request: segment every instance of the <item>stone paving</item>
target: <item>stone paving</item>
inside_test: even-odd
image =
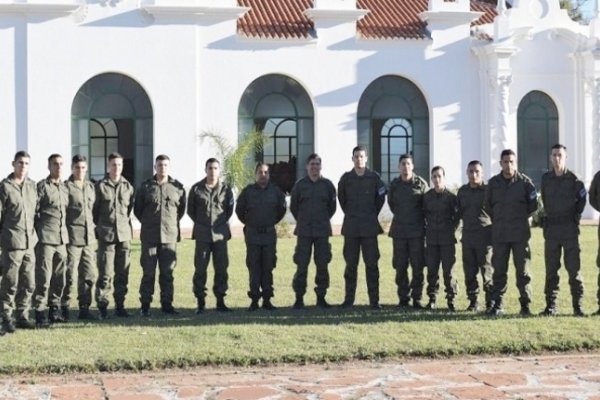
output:
[[[0,378],[0,399],[122,400],[211,399],[217,400],[238,399],[242,400],[269,399],[294,400],[298,399],[321,400],[356,399],[514,399],[557,400],[561,399],[600,400],[600,354],[579,354],[492,358],[460,358],[436,360],[405,360],[378,362],[357,362],[323,365],[294,365],[242,368],[229,367],[219,368],[212,367],[139,373],[49,376],[15,376]]]

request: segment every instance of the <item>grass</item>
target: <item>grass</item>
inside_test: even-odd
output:
[[[139,243],[135,243],[127,306],[136,315],[128,319],[112,318],[104,322],[81,323],[77,321],[55,326],[45,331],[21,331],[1,338],[0,373],[47,373],[139,370],[206,365],[254,365],[283,363],[329,362],[351,360],[373,360],[408,356],[429,357],[457,355],[524,353],[547,351],[583,351],[600,349],[600,317],[575,318],[571,316],[570,297],[565,270],[561,270],[560,316],[549,318],[519,318],[518,294],[512,274],[507,295],[507,315],[498,319],[464,312],[450,314],[441,309],[434,312],[402,311],[392,306],[397,302],[391,258],[391,239],[380,235],[380,290],[382,303],[387,306],[382,311],[371,311],[366,307],[367,301],[364,267],[360,268],[356,307],[350,310],[333,309],[324,311],[314,308],[314,266],[310,269],[308,291],[305,301],[310,307],[299,312],[290,308],[295,298],[290,284],[296,266],[291,262],[295,239],[280,239],[278,247],[279,264],[275,272],[275,304],[281,308],[275,312],[246,313],[248,276],[244,263],[245,247],[242,238],[230,241],[230,288],[227,302],[236,312],[225,314],[215,312],[212,293],[207,297],[209,309],[201,316],[194,315],[195,300],[192,293],[193,241],[187,240],[180,244],[175,286],[175,304],[182,314],[167,317],[155,308],[150,319],[138,317],[138,292],[141,270],[139,266]],[[595,312],[597,227],[582,227],[582,267],[586,289],[584,308],[587,313]],[[534,295],[533,311],[541,311],[544,306],[543,286],[544,272],[541,231],[534,228],[532,241],[533,259],[531,270]],[[332,304],[343,301],[343,259],[341,255],[342,237],[334,237],[333,242],[334,259],[330,266],[331,282],[328,299]],[[467,307],[461,263],[457,262],[456,272],[461,288],[458,301],[460,311]]]

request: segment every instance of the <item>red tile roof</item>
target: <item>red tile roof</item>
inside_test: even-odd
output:
[[[250,11],[238,20],[238,32],[245,36],[251,37],[287,39],[294,38],[308,38],[314,36],[314,22],[304,14],[305,10],[313,7],[313,0],[237,0],[240,6],[250,7]],[[418,39],[427,38],[426,23],[421,20],[418,15],[427,10],[428,0],[357,0],[357,8],[370,10],[369,14],[357,22],[357,30],[359,35],[366,38],[383,39],[401,38],[406,39]],[[491,23],[496,15],[496,0],[471,0],[471,10],[486,13],[472,24],[475,25]]]

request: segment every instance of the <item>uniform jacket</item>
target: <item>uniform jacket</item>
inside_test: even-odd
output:
[[[589,200],[590,204],[596,211],[600,211],[600,170],[594,176],[589,191]],[[600,238],[600,223],[598,226],[598,233]]]
[[[330,220],[335,213],[337,206],[336,190],[331,180],[321,177],[314,182],[307,176],[298,181],[293,188],[291,194],[290,209],[296,221],[296,227],[294,232],[297,236],[314,237],[324,237],[331,236],[332,232]]]
[[[493,177],[489,181],[485,196],[485,207],[492,220],[492,243],[498,243],[518,242],[527,241],[530,237],[529,216],[537,210],[537,195],[536,190],[530,178],[518,172],[509,180],[505,179],[501,173]]]
[[[488,185],[484,184],[477,187],[473,188],[467,183],[459,188],[457,195],[459,219],[463,221],[461,242],[465,245],[471,247],[483,247],[491,245],[491,219],[484,207],[486,189]]]
[[[64,182],[52,183],[49,177],[37,183],[38,200],[36,214],[35,227],[40,242],[44,244],[53,245],[60,245],[67,244],[69,240],[66,223],[66,219],[68,200],[68,191]]]
[[[352,237],[371,237],[383,232],[378,220],[378,215],[385,201],[386,187],[376,172],[366,169],[364,175],[360,176],[353,169],[343,174],[338,184],[338,199],[341,207],[345,214],[342,227],[342,235]]]
[[[14,174],[10,174],[9,176],[0,182],[0,246],[6,251],[31,249],[37,243],[37,237],[34,226],[35,215],[37,204],[37,191],[36,184],[32,179],[26,178],[21,186],[13,182]]]
[[[235,211],[240,221],[245,224],[244,231],[245,239],[248,244],[267,245],[276,243],[276,236],[275,225],[284,217],[286,210],[286,206],[285,197],[283,193],[278,187],[270,182],[264,189],[255,183],[245,187],[237,200]]]
[[[96,235],[99,240],[108,243],[112,243],[128,241],[132,239],[132,229],[130,215],[134,205],[134,187],[122,176],[119,182],[113,183],[107,174],[103,179],[97,182],[95,187],[96,197],[93,210],[94,223],[96,224]]]
[[[134,209],[134,213],[140,222],[141,226],[140,237],[141,241],[150,244],[175,243],[181,240],[179,221],[184,216],[186,207],[186,197],[183,185],[178,181],[169,176],[164,184],[159,184],[155,176],[143,182],[136,194]]]
[[[84,181],[81,187],[76,184],[72,176],[65,182],[68,193],[68,204],[66,214],[67,229],[69,236],[69,244],[77,246],[86,246],[92,244],[95,239],[93,217],[92,213],[95,200],[95,192],[94,185],[89,181]]]
[[[553,170],[545,173],[542,178],[541,194],[544,206],[544,236],[548,239],[572,239],[577,238],[579,231],[579,222],[581,218],[581,214],[586,204],[587,193],[584,184],[579,180],[575,174],[567,169],[561,176],[557,176]]]
[[[457,196],[446,189],[438,193],[432,188],[423,196],[423,206],[426,228],[426,240],[428,245],[447,245],[456,243],[455,232],[458,223]]]
[[[213,189],[206,187],[206,178],[193,185],[189,192],[187,213],[194,223],[192,238],[198,241],[209,243],[224,240],[229,240],[231,237],[229,222],[234,210],[234,197],[231,188],[220,181]]]
[[[414,174],[411,180],[405,182],[399,177],[395,178],[391,183],[388,193],[388,202],[390,209],[393,214],[393,218],[389,233],[389,237],[406,239],[411,238],[420,238],[424,236],[425,232],[424,227],[423,202],[423,196],[428,190],[428,186],[425,180]]]

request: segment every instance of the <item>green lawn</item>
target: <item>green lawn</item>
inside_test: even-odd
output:
[[[193,242],[186,240],[179,246],[179,264],[176,270],[176,290],[175,305],[182,313],[177,316],[164,316],[154,307],[151,319],[138,317],[138,292],[141,269],[139,265],[139,244],[135,242],[127,305],[136,315],[126,320],[112,317],[108,321],[89,323],[74,322],[55,326],[45,331],[21,331],[1,338],[0,369],[1,373],[87,371],[129,369],[133,370],[215,364],[246,365],[289,362],[295,363],[388,358],[404,356],[441,356],[465,354],[491,354],[548,351],[592,350],[600,348],[600,317],[572,318],[566,272],[561,270],[560,316],[551,318],[534,317],[522,318],[517,315],[519,308],[514,278],[510,278],[506,305],[507,315],[498,319],[461,311],[451,315],[442,309],[434,312],[401,311],[394,306],[397,302],[391,258],[391,240],[381,235],[380,286],[381,300],[386,307],[380,311],[371,311],[366,307],[367,301],[364,267],[360,268],[356,308],[349,310],[332,309],[325,311],[314,308],[315,298],[311,281],[305,301],[309,306],[304,312],[290,309],[294,299],[291,283],[295,265],[291,262],[295,239],[280,239],[278,249],[279,264],[275,272],[275,305],[281,308],[277,311],[245,312],[250,300],[246,296],[248,276],[244,263],[245,251],[243,240],[235,239],[230,242],[230,290],[226,301],[236,312],[226,314],[214,312],[214,297],[211,292],[207,300],[208,309],[201,317],[194,314],[195,300],[192,294]],[[586,291],[584,308],[587,313],[595,312],[597,227],[583,227],[582,232],[582,262]],[[534,228],[532,270],[534,295],[533,310],[538,313],[544,306],[543,286],[544,272],[541,231]],[[328,300],[334,304],[343,301],[343,259],[341,255],[342,239],[336,236],[333,240],[334,261],[330,264],[331,284]],[[460,285],[458,307],[462,311],[467,305],[460,261],[455,269]],[[308,278],[314,280],[314,266]]]

